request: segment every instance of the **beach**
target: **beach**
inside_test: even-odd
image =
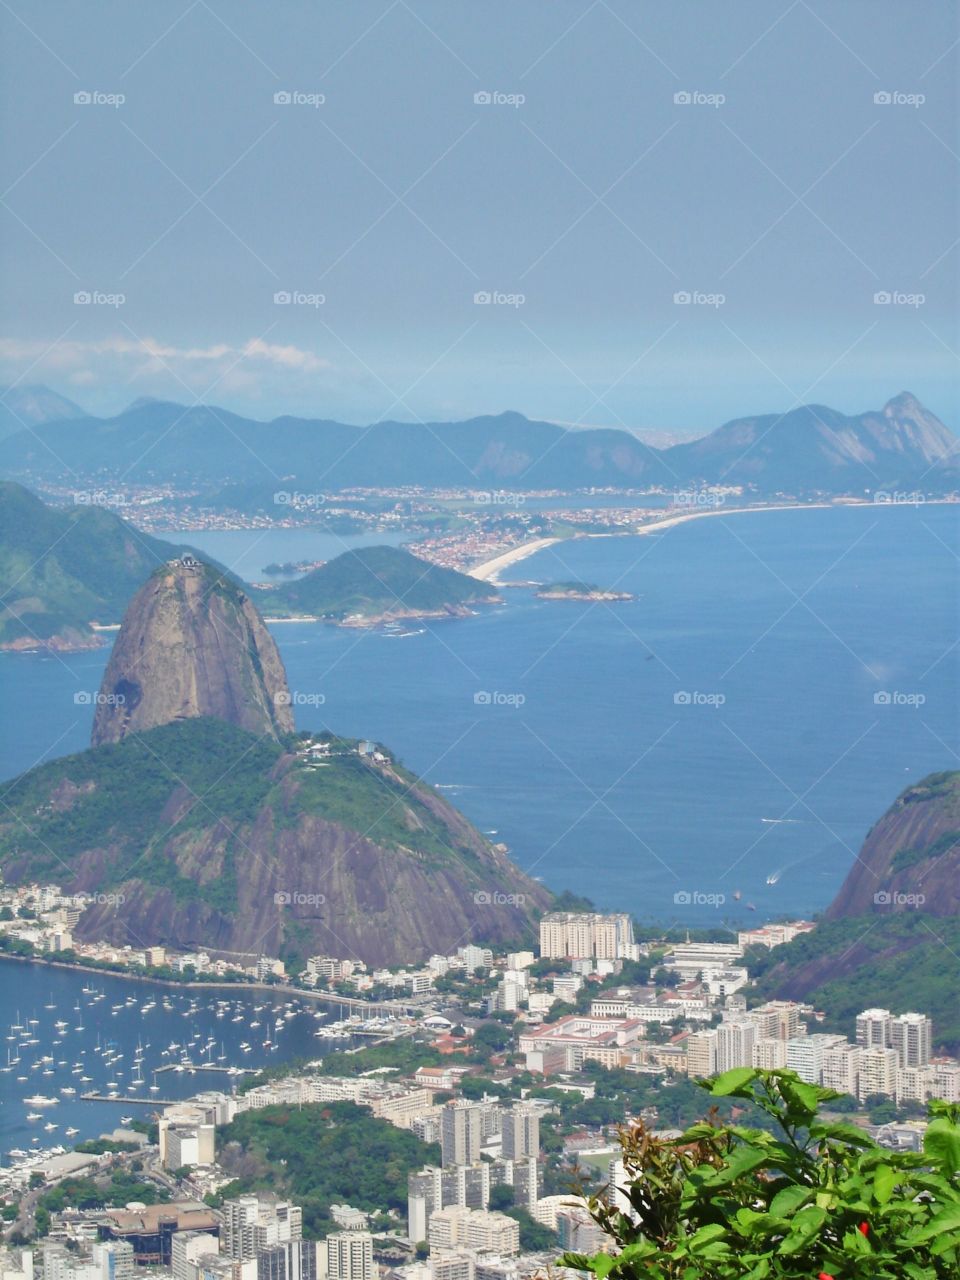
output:
[[[707,517],[769,511],[819,509],[836,506],[857,506],[872,507],[872,503],[788,503],[742,507],[727,507],[720,505],[704,509],[691,510],[639,525],[621,533],[572,535],[590,538],[639,536],[664,531],[691,521]],[[566,539],[555,537],[544,537],[518,546],[489,559],[469,570],[470,576],[496,585],[499,581],[499,575],[510,566]]]

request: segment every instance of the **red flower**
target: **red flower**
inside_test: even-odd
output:
[[[834,1280],[834,1277],[829,1273],[822,1271],[818,1275],[817,1280]]]
[[[861,1222],[858,1229],[863,1236],[867,1236],[869,1232],[869,1224],[865,1221]]]

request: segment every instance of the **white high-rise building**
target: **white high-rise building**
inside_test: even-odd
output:
[[[482,1104],[457,1099],[446,1104],[441,1111],[441,1147],[443,1164],[472,1164],[480,1159],[482,1140]]]
[[[862,1048],[885,1048],[891,1046],[891,1026],[892,1016],[889,1011],[884,1009],[875,1008],[863,1011],[856,1018],[856,1036],[857,1044]]]
[[[860,1058],[858,1097],[861,1102],[872,1095],[882,1095],[891,1098],[895,1093],[897,1080],[898,1058],[896,1051],[891,1048],[874,1047],[861,1050]]]
[[[502,1112],[502,1154],[504,1158],[516,1160],[539,1155],[540,1145],[539,1135],[541,1109],[517,1104]]]
[[[820,1084],[822,1079],[823,1065],[823,1055],[826,1050],[847,1043],[844,1036],[818,1033],[816,1034],[797,1037],[786,1042],[787,1052],[786,1066],[797,1073],[806,1083]]]
[[[717,1073],[721,1074],[735,1067],[753,1066],[753,1048],[758,1038],[756,1024],[750,1021],[739,1019],[721,1022],[717,1028]]]
[[[753,1056],[752,1065],[762,1069],[771,1070],[785,1067],[787,1063],[787,1042],[779,1037],[762,1037],[756,1041],[753,1047]]]
[[[543,958],[574,959],[636,959],[638,955],[631,917],[625,913],[607,915],[594,913],[550,912],[542,918],[540,924],[540,953]]]
[[[260,1251],[302,1238],[302,1208],[285,1201],[274,1201],[252,1194],[224,1202],[222,1207],[223,1229],[221,1240],[221,1252],[228,1257],[242,1261],[255,1259]]]
[[[373,1257],[373,1240],[370,1232],[350,1230],[335,1233],[326,1237],[326,1274],[330,1280],[374,1280],[377,1275]]]
[[[890,1046],[896,1050],[900,1065],[904,1067],[925,1066],[930,1060],[932,1048],[932,1022],[930,1018],[920,1013],[908,1012],[892,1019],[890,1027]]]
[[[692,1078],[705,1078],[717,1073],[717,1029],[710,1029],[692,1033],[686,1039],[688,1075]]]
[[[859,1047],[845,1041],[837,1045],[825,1048],[822,1054],[822,1074],[821,1081],[823,1086],[856,1097],[859,1089],[859,1071],[861,1051]]]

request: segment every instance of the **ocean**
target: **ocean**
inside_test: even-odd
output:
[[[513,581],[576,579],[635,593],[628,603],[541,601],[526,587],[504,588],[504,605],[483,609],[474,618],[415,624],[403,636],[292,622],[273,626],[288,672],[298,725],[382,741],[493,838],[506,843],[518,864],[556,890],[568,889],[651,922],[735,925],[821,911],[835,894],[868,829],[904,787],[932,771],[957,767],[957,507],[923,505],[757,512],[692,521],[658,535],[583,539],[558,545],[511,567]],[[88,742],[94,694],[108,654],[106,649],[83,654],[0,656],[5,734],[0,770],[8,778],[42,759],[80,749]],[[304,530],[190,535],[193,542],[251,575],[266,562],[316,555]]]

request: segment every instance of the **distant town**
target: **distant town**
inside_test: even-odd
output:
[[[87,901],[48,884],[0,890],[0,941],[8,953],[206,983],[250,982],[350,1005],[348,1015],[318,1028],[316,1035],[350,1043],[319,1060],[250,1077],[226,1067],[229,1090],[202,1090],[190,1099],[147,1107],[143,1120],[71,1149],[14,1151],[0,1178],[7,1241],[0,1254],[0,1280],[131,1280],[139,1266],[163,1280],[520,1280],[542,1273],[563,1250],[592,1253],[611,1244],[588,1210],[591,1191],[630,1215],[617,1137],[620,1127],[641,1121],[655,1132],[676,1134],[704,1107],[690,1083],[737,1067],[788,1068],[804,1081],[837,1091],[835,1106],[887,1148],[921,1150],[928,1100],[960,1101],[960,1061],[934,1054],[934,1027],[923,1011],[862,1010],[846,1035],[821,1030],[822,1014],[790,1000],[757,1000],[751,980],[751,961],[814,927],[802,919],[741,931],[734,940],[638,940],[629,915],[555,910],[540,918],[538,949],[502,952],[471,942],[418,966],[373,970],[351,958],[316,955],[292,975],[278,957],[258,956],[245,966],[210,954],[79,942],[73,936]],[[330,1188],[320,1210],[256,1182],[256,1146],[237,1152],[251,1126],[268,1145],[271,1131],[295,1122],[342,1130],[344,1143],[360,1142],[363,1124],[411,1145],[400,1203],[348,1202],[359,1184],[356,1161],[382,1164],[373,1150],[357,1149],[349,1186]],[[57,1098],[35,1097],[36,1106],[56,1106]],[[180,1069],[201,1069],[184,1054]],[[434,1154],[416,1166],[415,1151]]]

